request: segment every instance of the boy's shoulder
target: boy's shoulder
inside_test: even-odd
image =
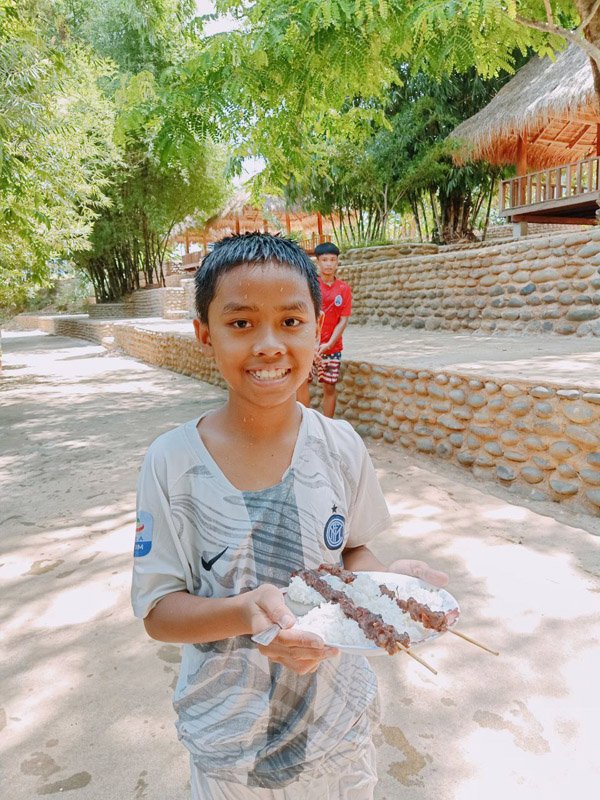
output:
[[[338,277],[336,277],[336,287],[340,289],[346,290],[351,293],[351,288],[349,284],[342,279]]]
[[[167,468],[170,473],[184,471],[199,459],[193,445],[193,437],[196,432],[197,418],[179,425],[161,434],[152,441],[146,452],[145,463],[152,464],[157,468]]]
[[[303,409],[307,416],[307,430],[309,435],[322,440],[331,450],[350,455],[362,454],[365,449],[364,442],[349,422],[341,419],[332,419],[311,408]]]

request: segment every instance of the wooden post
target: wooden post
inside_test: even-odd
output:
[[[238,236],[240,233],[240,223],[239,212],[236,212],[235,219],[235,231]]]
[[[263,219],[263,223],[264,233],[268,233],[268,221],[265,219]]]
[[[527,139],[520,135],[519,134],[517,141],[517,177],[526,176],[528,168],[527,163]],[[525,181],[518,180],[519,186],[518,195],[520,204],[525,204],[526,188]]]
[[[186,254],[190,254],[190,245],[189,232],[187,228],[185,231],[185,250]]]
[[[324,241],[323,229],[323,223],[322,216],[320,212],[318,212],[317,215],[317,223],[319,238],[319,243],[320,243]]]
[[[291,235],[291,221],[290,216],[288,212],[286,212],[285,215],[285,220],[286,230],[289,236],[290,233]]]

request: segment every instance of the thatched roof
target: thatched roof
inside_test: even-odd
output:
[[[171,240],[178,242],[214,242],[227,235],[232,235],[239,230],[241,233],[267,229],[271,232],[287,232],[288,223],[292,231],[300,234],[303,239],[310,239],[313,234],[317,234],[320,225],[328,238],[332,237],[334,232],[331,218],[323,217],[319,221],[317,213],[306,211],[298,206],[287,207],[284,198],[270,195],[263,198],[261,205],[257,207],[251,203],[251,193],[248,187],[242,186],[229,200],[221,212],[210,218],[202,229],[198,229],[186,221],[174,229]],[[338,222],[337,215],[333,215],[334,222]]]
[[[519,134],[528,140],[527,159],[530,169],[543,168],[586,158],[596,146],[596,126],[600,121],[600,116],[596,105],[591,67],[587,56],[580,47],[572,44],[554,59],[534,57],[505,85],[485,108],[458,126],[450,136],[464,143],[456,157],[457,161],[484,159],[497,164],[515,164],[517,160],[517,141]]]
[[[310,231],[317,226],[317,213],[307,212],[298,206],[287,206],[284,198],[271,195],[264,196],[259,207],[251,202],[251,193],[248,187],[243,186],[233,195],[222,211],[207,221],[206,226],[207,231],[221,232],[235,231],[237,224],[242,232],[263,229],[265,221],[271,230],[285,231],[286,227],[286,216],[289,217],[291,227],[295,230]]]

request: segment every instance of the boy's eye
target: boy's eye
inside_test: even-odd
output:
[[[302,322],[298,319],[296,318],[288,318],[284,320],[284,326],[290,328],[299,326]]]
[[[250,324],[248,320],[235,320],[231,323],[234,328],[240,329],[244,329],[250,326]]]

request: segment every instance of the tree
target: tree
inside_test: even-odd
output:
[[[83,48],[66,45],[57,34],[51,6],[31,0],[17,4],[7,1],[0,10],[0,104],[3,110],[0,125],[0,306],[19,306],[33,289],[48,282],[53,262],[65,257],[74,249],[85,247],[94,217],[107,201],[105,171],[117,156],[112,144],[112,111],[97,87],[97,80],[110,75],[109,67]]]
[[[313,128],[328,130],[331,114],[335,115],[353,97],[382,99],[395,79],[394,64],[409,63],[412,70],[437,77],[474,68],[483,79],[514,71],[516,54],[533,51],[545,56],[564,46],[565,31],[583,45],[594,36],[598,4],[589,0],[557,0],[552,4],[555,26],[550,28],[546,19],[551,0],[463,0],[443,0],[433,3],[428,0],[256,0],[250,4],[235,0],[217,0],[217,10],[238,15],[241,29],[212,39],[205,47],[217,81],[229,91],[237,116],[238,130],[246,134],[246,148],[265,157],[272,182],[286,183],[290,170],[300,175],[306,167],[306,143]],[[584,28],[577,28],[578,11],[584,17]]]
[[[188,85],[188,65],[198,53],[199,41],[194,34],[193,17],[194,3],[173,0],[99,0],[86,3],[65,2],[65,19],[73,36],[82,40],[116,64],[114,79],[103,86],[115,109],[115,140],[122,162],[106,175],[110,182],[110,206],[103,210],[94,224],[90,250],[77,254],[77,263],[90,275],[99,302],[116,300],[140,285],[139,276],[143,272],[147,284],[164,282],[163,266],[169,236],[175,225],[190,215],[201,221],[217,211],[226,197],[225,158],[222,148],[214,142],[213,109],[197,106],[195,88]]]
[[[336,214],[340,220],[339,240],[356,245],[384,239],[390,214],[411,211],[422,235],[444,242],[473,237],[476,224],[483,210],[484,225],[500,171],[483,162],[457,168],[452,159],[454,145],[446,138],[456,125],[482,108],[509,77],[506,73],[494,79],[484,80],[472,69],[462,74],[454,73],[437,81],[404,65],[399,70],[396,84],[390,89],[380,123],[367,122],[355,113],[360,104],[358,100],[346,106],[345,114],[348,118],[333,136],[330,128],[327,136],[315,131],[309,141],[310,167],[301,178],[293,178],[288,187],[289,198],[327,215]],[[430,217],[435,223],[430,231],[427,221]]]

